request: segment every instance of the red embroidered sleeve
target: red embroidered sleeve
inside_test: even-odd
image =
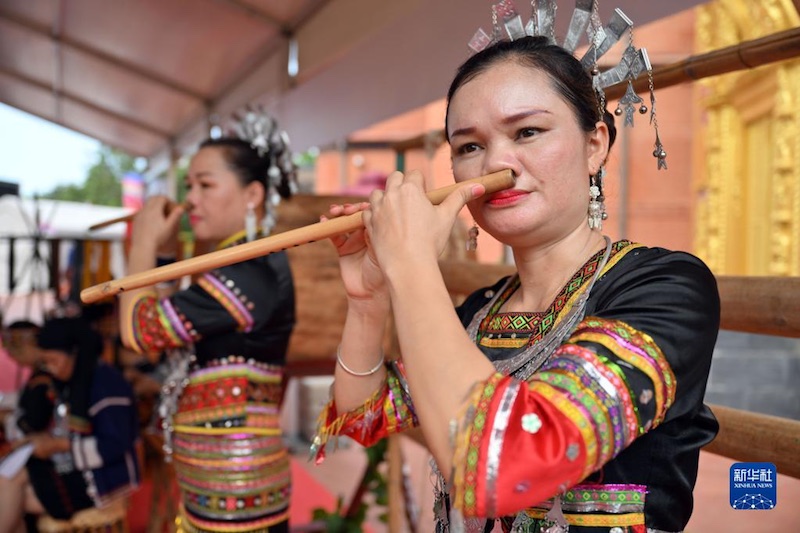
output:
[[[675,378],[663,355],[650,337],[620,321],[586,318],[567,342],[558,348],[552,358],[526,383],[498,373],[476,388],[464,407],[454,443],[453,480],[455,503],[465,517],[505,516],[537,504],[581,481],[619,453],[635,439],[660,423],[675,397]]]
[[[402,368],[402,364],[398,362],[387,363],[387,377],[382,387],[375,392],[363,405],[349,412],[338,414],[332,398],[319,416],[319,424],[312,448],[317,464],[324,460],[326,444],[332,437],[347,436],[365,446],[370,446],[389,435],[400,432],[416,426],[418,422],[408,390]]]
[[[134,303],[131,307],[131,316],[129,322],[132,326],[130,337],[135,344],[132,348],[142,353],[159,353],[165,349],[180,347],[194,341],[199,338],[191,323],[174,308],[169,299],[158,300],[153,293],[143,293]]]

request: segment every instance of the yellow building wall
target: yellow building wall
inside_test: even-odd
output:
[[[706,79],[695,84],[699,109],[695,117],[696,144],[694,189],[697,200],[695,224],[695,250],[718,275],[800,275],[800,60],[792,60]],[[762,37],[800,25],[800,16],[791,0],[714,0],[697,8],[696,31],[697,53],[702,53]]]

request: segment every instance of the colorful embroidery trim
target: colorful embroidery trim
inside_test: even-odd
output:
[[[248,308],[248,304],[252,305],[251,301],[246,303],[241,300],[246,300],[245,296],[236,287],[234,281],[230,279],[221,279],[223,276],[217,272],[213,274],[206,273],[198,279],[197,284],[205,290],[226,309],[236,322],[241,330],[246,332],[251,330],[254,323],[254,319]]]
[[[492,348],[519,348],[539,342],[569,311],[582,293],[594,274],[603,256],[603,250],[593,256],[564,286],[546,311],[535,313],[498,313],[499,309],[519,287],[519,277],[515,276],[490,309],[478,328],[477,340],[480,345]],[[612,243],[611,255],[600,275],[606,272],[631,251],[642,246],[625,240]]]

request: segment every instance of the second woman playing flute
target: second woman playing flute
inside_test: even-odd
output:
[[[167,379],[159,412],[165,431],[166,449],[172,456],[182,497],[177,531],[193,532],[233,531],[288,532],[290,485],[290,462],[278,424],[286,351],[295,320],[294,286],[286,254],[279,252],[203,273],[188,287],[161,298],[151,289],[135,290],[121,294],[121,330],[127,346],[155,355],[164,350],[181,349],[173,374]],[[162,250],[174,250],[179,218],[187,211],[195,238],[220,249],[265,236],[274,222],[274,208],[280,196],[288,198],[293,187],[294,172],[286,140],[270,117],[257,110],[246,113],[238,125],[237,135],[205,141],[192,159],[186,178],[188,208],[178,207],[165,215],[166,197],[151,198],[134,219],[128,271],[129,275],[155,267]]]

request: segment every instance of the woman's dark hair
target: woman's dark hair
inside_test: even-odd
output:
[[[40,349],[53,349],[63,351],[73,356],[83,351],[100,354],[103,348],[102,337],[90,327],[90,323],[81,317],[53,318],[45,321],[43,325],[39,330],[37,336],[37,344]]]
[[[275,153],[274,157],[269,154],[259,155],[258,151],[247,141],[233,137],[223,137],[219,138],[209,138],[200,144],[199,149],[208,147],[219,148],[231,171],[235,173],[243,186],[256,182],[260,183],[264,186],[266,195],[268,178],[271,167],[278,168],[282,175],[279,183],[276,188],[281,197],[285,199],[291,197],[290,181],[281,165],[277,164],[276,158],[281,155]]]
[[[36,323],[29,320],[20,320],[13,322],[5,328],[9,330],[24,329],[39,329],[40,325]]]
[[[545,36],[527,36],[511,41],[500,41],[472,56],[459,67],[447,94],[447,109],[445,121],[445,130],[447,136],[447,125],[451,100],[459,88],[496,64],[504,62],[514,62],[540,70],[549,76],[555,89],[573,110],[580,126],[586,132],[595,131],[596,123],[601,119],[597,96],[593,87],[591,75],[585,71],[580,61],[562,47],[550,43]],[[602,119],[609,127],[609,149],[613,144],[616,134],[613,115],[604,109]]]
[[[113,317],[116,310],[115,302],[100,302],[102,303],[89,304],[81,306],[80,316],[92,325],[105,318]]]
[[[37,337],[37,345],[42,349],[49,349],[63,351],[75,360],[72,375],[69,379],[67,392],[70,408],[71,418],[88,420],[90,416],[91,395],[95,368],[103,350],[103,340],[100,334],[91,328],[89,323],[83,317],[60,317],[46,320],[39,331]],[[59,387],[65,387],[63,383]]]

